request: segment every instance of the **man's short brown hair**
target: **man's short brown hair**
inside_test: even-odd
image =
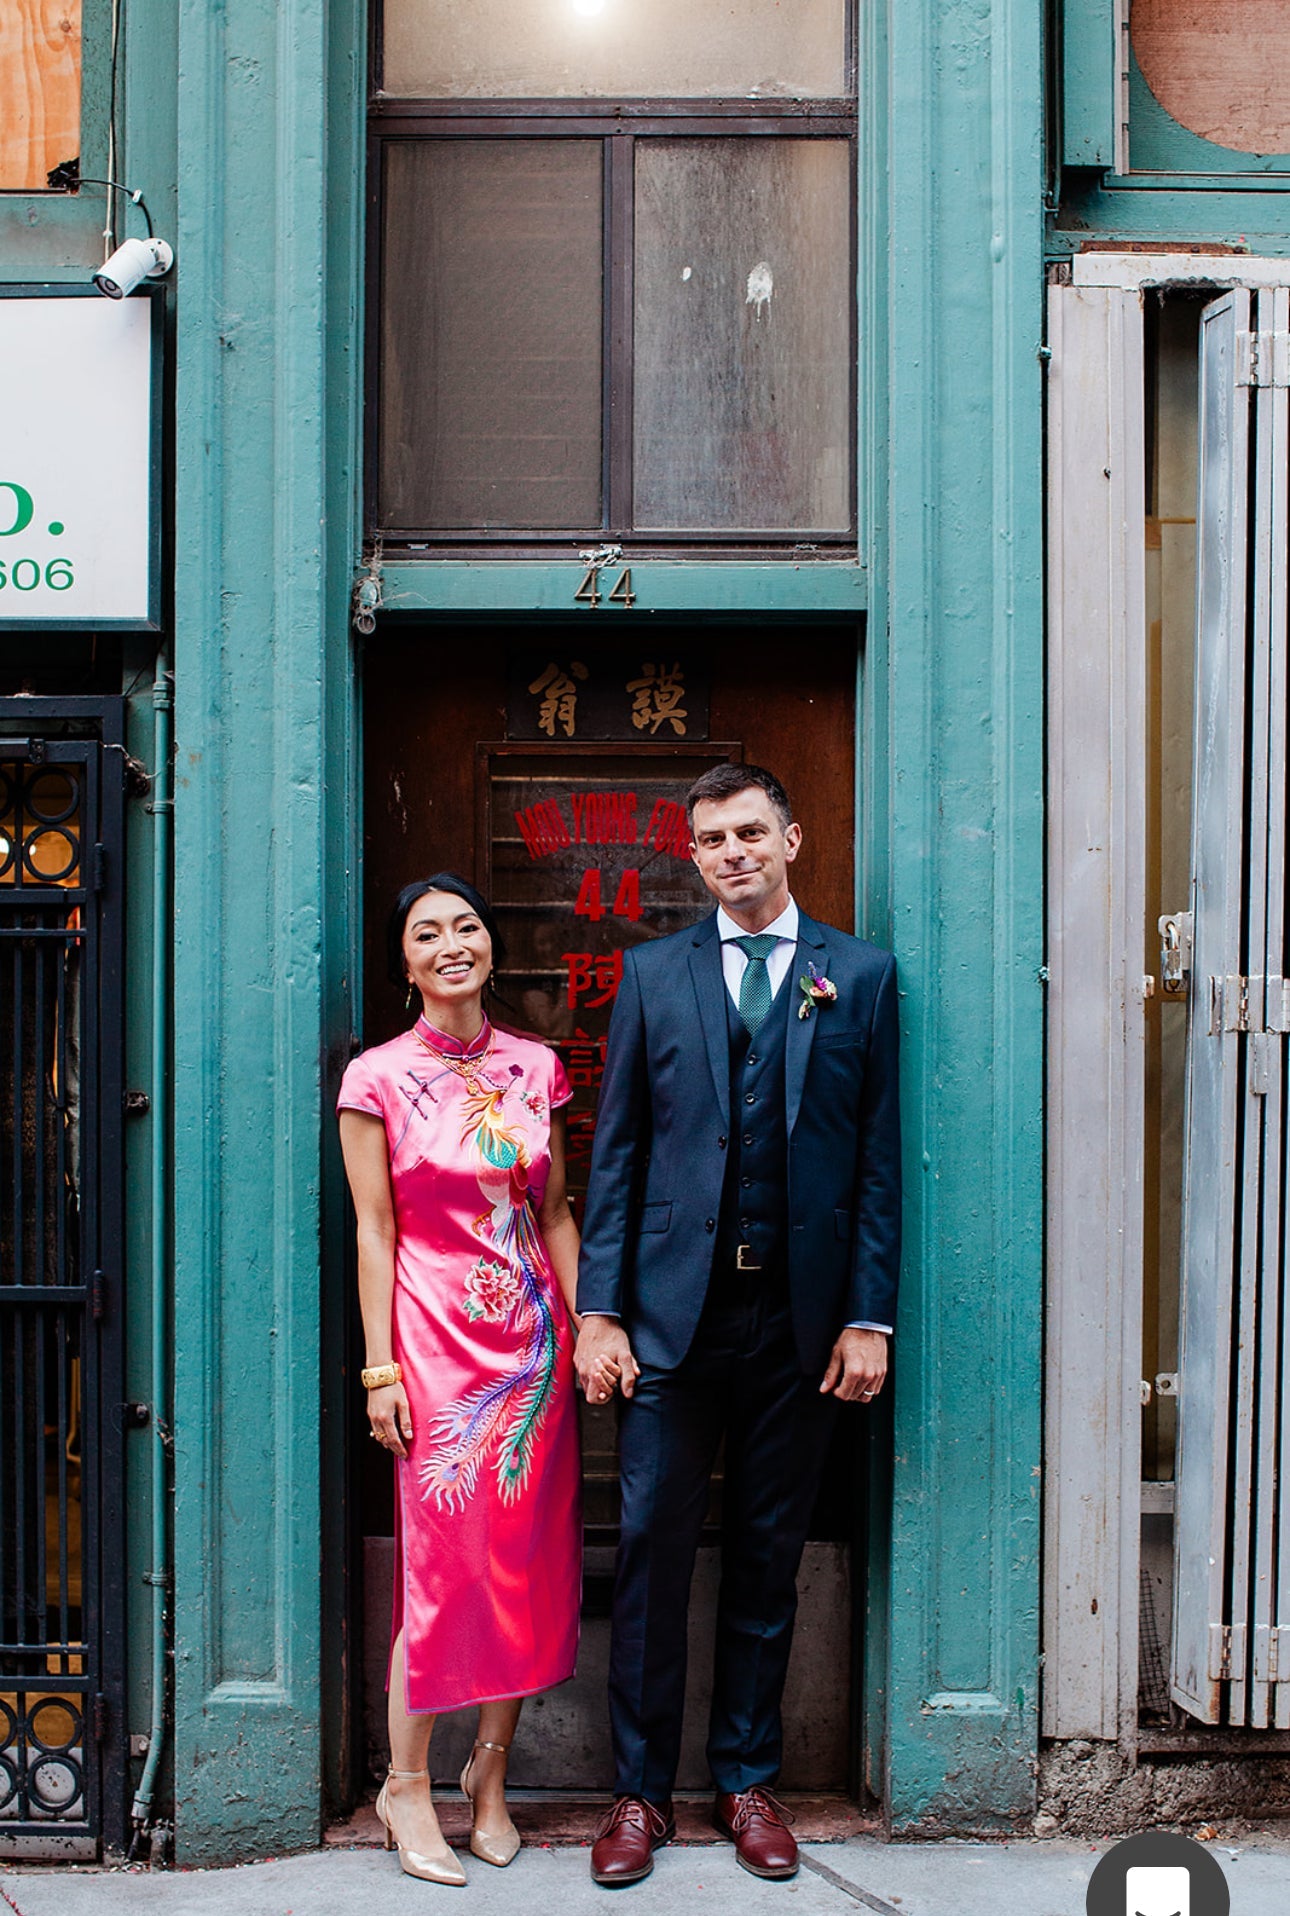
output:
[[[751,788],[761,789],[767,796],[782,828],[786,830],[793,821],[792,809],[785,787],[774,774],[764,768],[747,764],[724,762],[706,771],[694,783],[686,796],[686,811],[692,830],[695,805],[700,802],[721,802]]]

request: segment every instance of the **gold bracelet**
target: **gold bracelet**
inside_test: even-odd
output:
[[[361,1373],[361,1381],[365,1389],[370,1390],[400,1383],[403,1379],[400,1364],[391,1362],[377,1367],[363,1369]]]

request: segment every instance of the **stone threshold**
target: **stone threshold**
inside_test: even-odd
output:
[[[610,1799],[603,1794],[514,1790],[508,1796],[512,1817],[524,1843],[537,1847],[588,1845]],[[882,1837],[881,1819],[864,1811],[842,1795],[786,1793],[780,1798],[794,1816],[793,1831],[800,1843],[840,1843],[856,1836]],[[714,1845],[726,1841],[710,1825],[712,1795],[688,1792],[676,1795],[677,1842],[688,1845]],[[364,1801],[351,1816],[327,1827],[325,1845],[349,1848],[381,1847],[384,1835],[375,1814],[374,1796]],[[451,1844],[465,1844],[469,1834],[469,1810],[456,1785],[436,1786],[435,1803],[445,1837]]]

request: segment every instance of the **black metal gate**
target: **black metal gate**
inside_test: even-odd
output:
[[[123,1472],[121,1358],[121,1246],[123,760],[120,701],[0,699],[0,1855],[87,1856],[124,1828],[123,1677]]]

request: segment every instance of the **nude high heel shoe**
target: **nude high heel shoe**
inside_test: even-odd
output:
[[[446,1886],[464,1886],[468,1880],[459,1859],[446,1847],[443,1856],[429,1856],[411,1849],[398,1841],[391,1824],[386,1784],[383,1784],[374,1807],[384,1830],[384,1848],[397,1850],[402,1871],[414,1877]],[[387,1776],[400,1780],[413,1780],[427,1773],[423,1771],[411,1772],[399,1771],[391,1767]]]
[[[480,1749],[490,1750],[508,1756],[509,1747],[485,1740],[476,1740],[461,1776],[461,1788],[471,1806],[472,1822],[470,1849],[475,1856],[497,1867],[504,1867],[513,1861],[521,1846],[521,1839],[512,1821],[508,1818],[503,1828],[496,1831],[485,1831],[474,1820],[474,1800],[468,1785],[468,1780],[476,1751]]]

